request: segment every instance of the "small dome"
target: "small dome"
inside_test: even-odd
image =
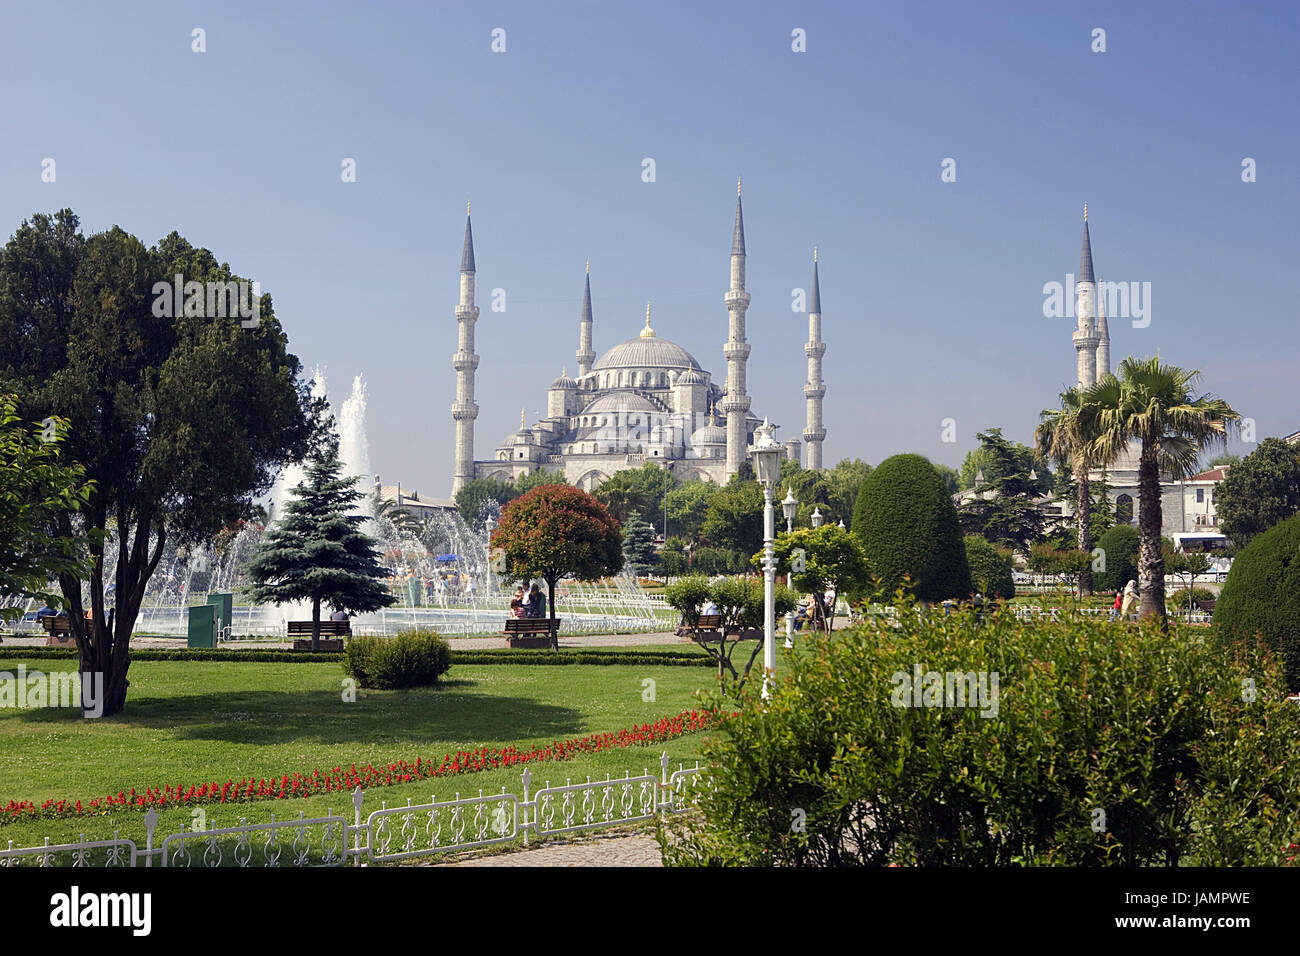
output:
[[[567,377],[567,369],[562,375],[551,383],[550,389],[576,389],[578,386],[576,381],[568,376]]]
[[[696,430],[691,436],[691,446],[698,447],[720,445],[725,445],[727,441],[726,430],[722,427],[712,423]]]
[[[676,378],[675,385],[681,385],[702,386],[707,385],[707,380],[697,369],[691,368]]]

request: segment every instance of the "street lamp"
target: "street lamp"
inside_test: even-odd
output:
[[[755,429],[756,443],[748,449],[757,478],[763,489],[764,499],[764,675],[762,698],[770,698],[770,685],[775,669],[775,611],[774,607],[775,571],[774,543],[775,539],[773,493],[780,476],[780,463],[784,448],[773,437],[775,427],[765,418],[762,424]]]
[[[792,533],[792,523],[796,516],[799,502],[793,497],[792,490],[788,488],[786,497],[781,503],[784,515],[787,525],[787,534]]]
[[[811,517],[811,523],[813,528],[818,528],[824,523],[824,516],[821,515],[819,507],[815,507],[814,511]]]

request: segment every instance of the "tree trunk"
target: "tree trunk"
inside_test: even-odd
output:
[[[320,616],[320,606],[321,602],[319,597],[313,598],[311,648],[311,652],[315,653],[319,651]]]
[[[1090,554],[1093,549],[1090,525],[1091,499],[1090,484],[1086,468],[1076,464],[1076,487],[1077,537],[1079,549]],[[1078,585],[1080,597],[1091,596],[1093,589],[1091,562],[1089,562],[1080,573]]]
[[[1161,543],[1162,517],[1158,466],[1153,445],[1144,440],[1139,467],[1140,525],[1139,578],[1141,617],[1154,616],[1158,618],[1162,627],[1166,627],[1164,565]]]
[[[555,614],[555,593],[556,579],[554,575],[546,575],[545,579],[548,586],[548,633],[551,638],[553,651],[558,652],[558,631]]]

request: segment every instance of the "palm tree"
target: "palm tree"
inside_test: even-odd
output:
[[[1127,357],[1120,365],[1118,376],[1109,374],[1083,391],[1077,417],[1078,432],[1096,463],[1110,466],[1133,439],[1141,442],[1139,462],[1140,534],[1139,566],[1140,586],[1141,616],[1156,615],[1166,624],[1160,477],[1162,473],[1184,478],[1194,472],[1201,452],[1225,444],[1229,428],[1235,428],[1241,416],[1223,400],[1208,394],[1195,396],[1192,389],[1199,379],[1200,372],[1160,363],[1159,356],[1142,360]]]
[[[1088,441],[1081,436],[1079,429],[1079,412],[1082,402],[1082,394],[1079,388],[1070,388],[1060,394],[1061,405],[1060,409],[1045,409],[1040,414],[1040,422],[1035,432],[1036,453],[1040,460],[1051,459],[1062,465],[1070,465],[1076,485],[1075,507],[1077,526],[1077,542],[1079,550],[1090,553],[1093,548],[1091,534],[1091,495],[1089,472],[1095,465]],[[1091,563],[1080,574],[1079,587],[1081,596],[1092,594]]]

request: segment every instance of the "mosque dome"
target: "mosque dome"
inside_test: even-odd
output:
[[[620,391],[612,393],[605,394],[597,398],[581,411],[580,415],[640,412],[662,413],[663,409],[656,405],[647,398],[637,393],[628,391]]]
[[[576,381],[568,376],[566,370],[562,375],[551,383],[550,389],[576,389],[578,386]]]
[[[699,364],[690,353],[680,346],[656,335],[650,324],[650,310],[647,304],[645,325],[638,337],[615,346],[604,354],[593,366],[593,370],[616,369],[649,369],[662,370],[699,368]]]
[[[711,423],[696,430],[691,436],[691,445],[697,448],[705,446],[725,445],[727,440],[725,429],[717,424]]]
[[[675,381],[675,385],[682,385],[701,386],[709,384],[704,375],[697,369],[691,368],[677,377]]]

